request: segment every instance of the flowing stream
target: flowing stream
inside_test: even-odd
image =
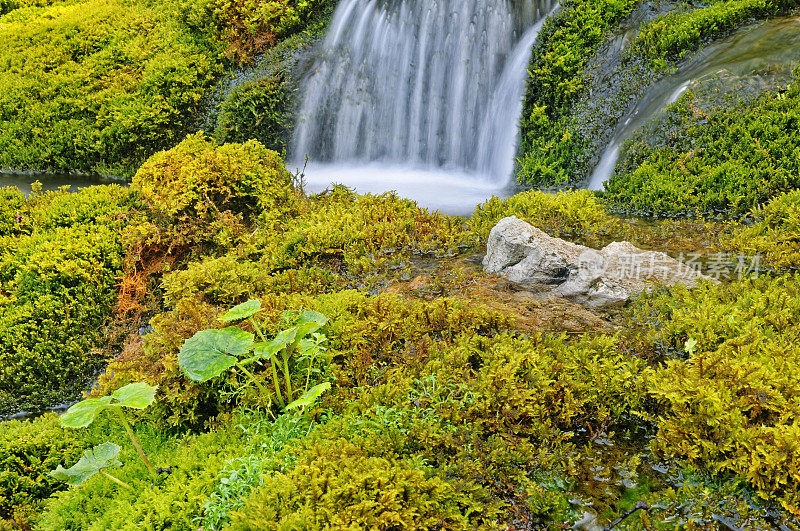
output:
[[[591,175],[588,187],[592,190],[602,190],[605,182],[612,177],[624,142],[632,137],[637,130],[651,120],[658,117],[668,106],[676,101],[690,87],[714,76],[723,75],[739,79],[745,77],[757,84],[760,78],[759,69],[780,67],[785,69],[800,61],[800,18],[781,18],[741,28],[725,39],[706,46],[680,67],[677,73],[661,80],[648,89],[644,96],[620,121],[609,144]]]
[[[556,5],[549,0],[378,0],[343,0],[338,6],[327,35],[301,85],[304,89],[291,153],[296,167],[303,167],[305,158],[309,158],[305,182],[315,191],[339,182],[362,192],[379,192],[393,190],[426,206],[450,213],[466,213],[491,195],[502,193],[511,182],[530,51],[546,16]]]

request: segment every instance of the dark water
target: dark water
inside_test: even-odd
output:
[[[0,187],[16,187],[26,194],[31,193],[31,186],[33,182],[38,181],[42,183],[42,191],[49,191],[57,190],[64,186],[70,186],[70,191],[76,191],[82,188],[94,185],[115,183],[119,184],[122,181],[117,181],[89,176],[81,176],[65,174],[54,174],[36,175],[0,172]]]

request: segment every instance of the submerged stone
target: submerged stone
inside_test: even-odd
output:
[[[588,306],[597,307],[624,303],[634,294],[650,290],[657,285],[672,286],[678,284],[694,287],[701,280],[711,280],[691,267],[660,252],[642,250],[627,242],[614,242],[599,250],[579,245],[551,236],[513,215],[500,220],[490,233],[487,244],[487,253],[483,261],[484,269],[490,273],[496,273],[530,291],[540,291],[549,296],[567,298]]]

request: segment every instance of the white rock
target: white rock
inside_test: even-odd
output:
[[[694,287],[700,279],[709,279],[664,253],[642,250],[627,242],[613,242],[599,251],[552,237],[512,215],[504,218],[491,230],[487,244],[487,253],[482,264],[487,272],[499,274],[526,289],[535,290],[556,286],[549,292],[554,296],[564,297],[594,307],[623,303],[634,294],[651,289],[659,284],[669,286],[680,284]]]

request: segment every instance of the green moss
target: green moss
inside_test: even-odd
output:
[[[767,94],[755,102],[740,102],[732,107],[704,111],[695,94],[687,94],[671,107],[671,120],[677,123],[676,131],[665,146],[650,145],[647,140],[636,138],[629,146],[627,157],[619,164],[617,173],[606,184],[607,198],[622,208],[652,214],[689,213],[696,211],[723,211],[733,215],[741,215],[774,196],[800,186],[798,160],[795,155],[800,139],[797,126],[799,116],[800,84],[795,80],[786,92]],[[703,117],[702,123],[697,122],[698,115]]]
[[[320,32],[335,6],[330,0],[286,1],[171,0],[167,2],[115,0],[1,0],[0,5],[0,66],[5,73],[0,83],[0,167],[45,170],[77,170],[130,177],[147,157],[178,142],[192,128],[210,84],[230,65],[228,59],[244,63],[279,42],[303,31]]]
[[[335,8],[335,0],[308,0],[300,2],[285,0],[187,0],[180,3],[187,25],[201,34],[212,35],[226,47],[224,53],[227,58],[242,63],[247,63],[259,54],[265,52],[270,46],[301,32],[320,33]]]
[[[37,408],[56,404],[75,396],[86,386],[100,366],[101,356],[92,349],[102,343],[102,327],[114,304],[117,280],[122,264],[122,250],[114,216],[126,210],[128,193],[118,187],[100,187],[77,194],[59,192],[30,197],[25,204],[23,225],[27,233],[6,238],[7,245],[0,256],[0,362],[4,368],[0,376],[0,411],[7,412],[22,408]]]
[[[638,52],[648,58],[655,60],[673,59],[683,57],[706,41],[722,34],[752,20],[789,12],[798,5],[791,0],[734,0],[722,1],[718,0],[710,5],[687,11],[681,10],[669,12],[646,24],[638,34],[633,44]]]
[[[341,277],[326,269],[315,267],[303,268],[281,272],[273,272],[262,262],[243,260],[231,255],[226,255],[219,258],[210,258],[191,263],[185,269],[166,275],[163,280],[164,300],[167,307],[174,307],[181,300],[186,299],[199,298],[220,306],[230,306],[265,293],[283,293],[300,292],[313,294],[327,292],[338,286],[345,287]]]
[[[517,178],[521,182],[533,185],[559,185],[583,176],[575,155],[580,149],[580,141],[568,118],[571,108],[585,92],[584,70],[589,60],[603,42],[608,31],[636,7],[638,0],[572,0],[562,3],[558,11],[547,20],[535,44],[529,68],[530,75],[522,113],[520,156]]]
[[[664,74],[681,59],[701,45],[754,20],[791,12],[798,7],[793,0],[717,0],[704,7],[683,4],[643,24],[628,49],[623,51],[611,81],[587,72],[587,67],[613,27],[630,14],[639,2],[635,0],[568,1],[545,25],[534,48],[522,118],[517,177],[520,182],[536,186],[555,186],[583,181],[599,146],[591,136],[607,134],[629,103],[628,99],[640,97],[643,89],[641,76],[649,78]],[[662,180],[669,186],[676,180],[674,176],[664,179],[664,175],[681,162],[672,157],[659,168],[660,172],[648,171],[648,183],[626,176],[617,180],[628,182],[630,191],[659,185]],[[593,98],[601,100],[600,111],[615,114],[608,123],[587,127],[587,117],[579,114],[578,104],[587,99],[590,87]],[[649,195],[638,199],[637,209],[654,202]],[[683,190],[689,190],[686,199],[698,194],[684,183]],[[634,193],[619,199],[623,205],[633,198]],[[751,180],[759,180],[763,174],[754,171]],[[680,209],[672,196],[665,201],[673,201],[673,210]],[[731,169],[726,167],[713,175],[720,176]],[[674,194],[683,193],[676,184]],[[691,210],[695,205],[681,205]],[[720,195],[728,193],[724,186]],[[732,116],[740,111],[731,109]]]
[[[178,138],[219,66],[213,55],[213,46],[177,23],[173,4],[88,0],[84,2],[56,2],[44,8],[13,11],[1,19],[0,30],[0,61],[6,74],[0,82],[0,166],[49,170],[76,170],[128,174],[150,154]]]
[[[755,222],[750,226],[740,227],[724,245],[729,250],[751,256],[759,255],[763,266],[771,267],[779,269],[800,268],[800,208],[800,191],[793,191],[777,196],[766,205],[755,209],[750,213]]]
[[[366,527],[374,529],[422,528],[462,529],[468,527],[482,527],[491,523],[490,515],[482,515],[467,496],[459,493],[447,482],[429,473],[417,463],[400,460],[391,456],[373,457],[362,449],[342,439],[338,440],[313,442],[298,452],[294,466],[289,471],[270,474],[264,478],[264,484],[254,492],[241,509],[232,515],[231,529],[282,529],[288,527],[345,529]]]
[[[657,418],[658,435],[653,444],[665,456],[683,458],[714,473],[734,474],[746,480],[764,499],[777,499],[790,512],[798,514],[800,476],[797,441],[800,409],[800,374],[797,369],[800,307],[798,296],[799,277],[795,275],[771,279],[765,277],[733,283],[727,286],[708,286],[692,291],[678,287],[672,295],[660,295],[665,303],[660,310],[646,318],[651,342],[670,345],[673,355],[647,379],[648,393],[658,400],[662,408]]]
[[[173,149],[155,154],[141,167],[134,177],[130,187],[144,199],[151,221],[145,221],[144,227],[130,229],[134,238],[139,231],[145,231],[144,244],[174,249],[195,246],[201,249],[203,245],[230,246],[238,241],[258,217],[263,222],[265,230],[270,230],[274,224],[296,209],[292,180],[279,155],[253,140],[243,144],[228,144],[217,147],[207,141],[202,133],[189,136]]]
[[[469,235],[464,233],[459,219],[427,211],[393,193],[377,195],[357,195],[341,186],[327,193],[312,197],[303,207],[302,214],[277,238],[263,231],[256,235],[254,252],[270,260],[276,269],[294,268],[332,258],[342,260],[353,274],[361,274],[387,267],[402,252],[449,254],[461,247],[473,243]]]
[[[30,526],[32,518],[40,511],[43,501],[56,491],[62,490],[66,487],[49,476],[49,472],[62,462],[70,462],[77,459],[86,447],[85,443],[75,436],[73,432],[60,427],[55,414],[48,414],[31,421],[7,421],[0,423],[0,528],[10,527],[20,529]]]
[[[243,142],[255,138],[269,148],[285,154],[289,146],[294,125],[294,108],[295,98],[300,88],[296,79],[298,75],[294,70],[301,54],[314,43],[314,38],[305,32],[287,39],[274,47],[258,59],[257,64],[249,70],[239,74],[248,76],[248,80],[234,87],[219,106],[217,122],[214,135],[218,142]]]
[[[109,437],[123,447],[119,457],[124,466],[114,471],[119,478],[133,486],[134,490],[123,489],[106,478],[98,478],[78,488],[72,488],[59,493],[48,501],[38,523],[38,529],[49,530],[80,529],[91,530],[118,529],[168,529],[193,530],[197,528],[196,519],[202,515],[202,505],[214,488],[217,476],[230,455],[235,455],[242,444],[233,426],[224,426],[213,432],[196,435],[168,436],[145,426],[137,429],[137,436],[156,467],[171,467],[171,473],[154,483],[124,433],[110,432],[106,426],[96,430],[90,437],[104,441]]]
[[[607,234],[612,231],[616,220],[607,214],[606,210],[593,193],[587,190],[572,192],[560,192],[553,194],[537,191],[523,192],[507,198],[493,197],[485,203],[478,206],[468,222],[472,230],[482,239],[487,238],[490,231],[500,219],[513,215],[543,230],[552,236],[564,238],[575,238],[597,236]]]
[[[19,231],[26,202],[24,194],[14,187],[4,187],[0,189],[0,237],[10,235]]]
[[[39,7],[50,5],[55,1],[53,0],[0,0],[0,15],[3,15],[17,9]]]

